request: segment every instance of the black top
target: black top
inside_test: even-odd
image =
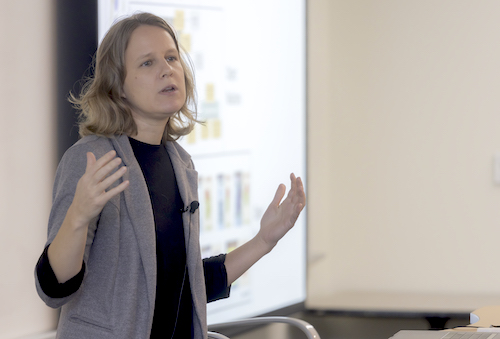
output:
[[[156,228],[157,282],[155,310],[151,338],[166,338],[170,338],[175,329],[175,338],[190,338],[192,325],[192,301],[186,262],[186,252],[185,239],[182,218],[182,213],[184,205],[180,195],[171,161],[166,148],[162,145],[151,145],[129,138],[135,156],[142,169],[150,195]]]
[[[163,145],[151,145],[129,138],[135,156],[143,172],[151,199],[156,229],[157,283],[155,310],[151,338],[170,338],[175,330],[173,338],[192,338],[192,299],[188,273],[186,263],[186,250],[182,216],[184,205],[179,192],[175,175],[167,150]],[[82,263],[82,270],[73,278],[62,284],[58,283],[49,262],[47,254],[47,246],[37,265],[37,272],[42,289],[48,295],[55,298],[66,297],[77,291],[83,280],[86,265]],[[224,264],[225,254],[207,259],[203,259],[203,263],[208,302],[228,297],[230,289],[227,285],[227,275]]]

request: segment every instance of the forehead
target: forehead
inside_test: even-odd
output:
[[[131,35],[125,52],[126,54],[149,53],[156,51],[168,50],[173,48],[177,50],[175,42],[169,33],[164,29],[160,27],[148,25],[141,25],[134,30]]]

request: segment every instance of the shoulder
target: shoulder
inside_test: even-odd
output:
[[[93,152],[97,159],[108,152],[114,149],[113,140],[118,137],[105,137],[94,135],[90,135],[84,137],[79,140],[68,149],[64,154],[62,158],[61,162],[76,158],[80,158],[83,156],[85,161],[87,152]]]
[[[110,138],[102,137],[94,135],[84,137],[71,146],[64,154],[58,166],[58,171],[71,172],[75,171],[80,172],[85,169],[87,160],[86,155],[89,152],[93,152],[97,159],[113,149],[113,145]]]
[[[105,153],[109,151],[114,149],[112,141],[113,137],[110,138],[93,135],[89,135],[82,138],[73,145],[66,151],[65,155],[70,156],[82,154],[86,154],[86,152],[91,152],[95,153],[96,157],[103,154],[99,153]]]

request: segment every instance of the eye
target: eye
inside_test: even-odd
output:
[[[152,61],[148,60],[149,61],[145,61],[142,65],[143,66],[151,66],[152,65]]]
[[[172,62],[177,60],[177,57],[175,56],[171,56],[166,58],[167,62]]]

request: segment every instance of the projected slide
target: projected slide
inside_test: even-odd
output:
[[[150,12],[162,17],[176,28],[181,46],[189,54],[195,69],[199,118],[205,122],[178,142],[192,155],[199,176],[200,226],[202,256],[206,257],[230,251],[252,238],[258,232],[260,219],[272,199],[279,184],[283,183],[289,188],[289,174],[293,172],[305,180],[306,175],[305,96],[305,5],[303,0],[267,0],[241,1],[191,0],[175,1],[99,0],[99,42],[116,18],[140,11]],[[304,301],[306,273],[306,216],[304,211],[293,230],[283,239],[273,251],[253,267],[232,286],[231,298],[208,304],[208,319],[210,323],[263,314]]]

